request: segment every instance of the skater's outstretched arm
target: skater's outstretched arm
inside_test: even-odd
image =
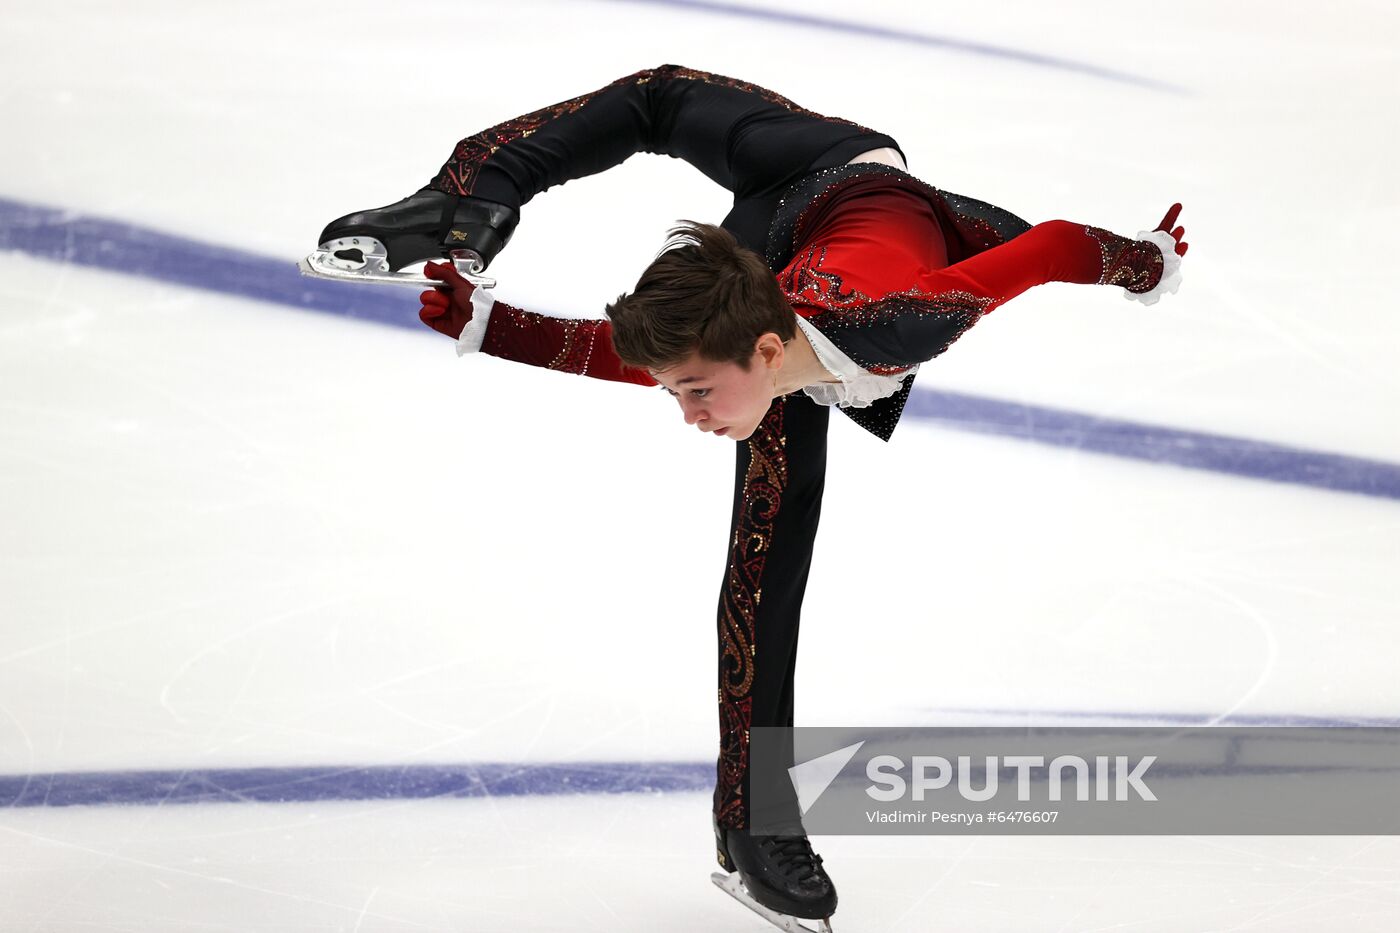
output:
[[[443,282],[444,288],[423,292],[420,317],[426,325],[458,341],[458,354],[481,351],[494,356],[544,368],[609,380],[651,386],[658,384],[645,370],[623,365],[612,346],[610,321],[557,318],[520,309],[498,300],[460,275],[451,264],[428,264],[424,275]]]

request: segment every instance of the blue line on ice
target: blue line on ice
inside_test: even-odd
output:
[[[273,803],[407,799],[504,797],[583,794],[710,792],[716,768],[713,762],[611,761],[595,762],[419,764],[413,765],[252,767],[192,770],[103,771],[0,775],[0,808],[262,802]],[[1041,721],[1057,718],[1094,720],[1093,728],[1182,727],[1215,722],[1215,717],[1203,714],[998,710],[981,710],[999,716],[1013,715]],[[1235,729],[1265,727],[1281,728],[1400,727],[1400,719],[1383,717],[1332,718],[1313,716],[1236,714],[1215,723]],[[1215,763],[1204,762],[1175,769],[1178,774],[1212,773]],[[1270,771],[1274,766],[1262,765],[1256,770],[1235,764],[1228,771],[1229,777]],[[1301,766],[1282,770],[1306,770]]]
[[[1135,85],[1176,94],[1188,94],[1187,89],[1162,81],[1059,57],[972,41],[919,33],[897,28],[781,10],[767,9],[711,0],[614,0],[614,1],[690,10],[704,13],[792,25],[848,35],[890,40],[924,47],[984,56],[1088,75],[1115,82]]]
[[[47,260],[85,265],[189,287],[420,330],[411,291],[391,287],[377,288],[302,277],[291,260],[256,255],[118,222],[0,198],[0,250],[18,251]],[[1156,463],[1400,501],[1400,465],[1392,463],[1247,439],[1100,417],[1089,414],[950,392],[915,388],[905,409],[910,417],[945,427]]]
[[[440,765],[277,767],[155,771],[93,772],[0,776],[0,808],[130,804],[347,801],[407,799],[531,796],[565,794],[696,792],[712,790],[715,764],[650,762],[498,763]]]

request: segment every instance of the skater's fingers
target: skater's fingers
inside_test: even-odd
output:
[[[423,269],[425,277],[435,280],[444,282],[446,286],[454,288],[466,285],[471,285],[456,269],[451,263],[436,263],[428,262]]]
[[[1175,252],[1180,256],[1185,254],[1186,244],[1184,241],[1185,230],[1183,226],[1179,226],[1170,232],[1175,242]]]
[[[453,316],[446,311],[448,310],[426,305],[419,310],[419,316],[422,323],[436,331],[455,338],[461,329],[460,324],[456,329],[458,333],[453,333]]]
[[[436,313],[443,313],[450,307],[450,297],[442,291],[435,289],[422,292],[419,297],[425,309],[434,309]]]
[[[450,282],[450,274],[455,273],[455,269],[448,263],[439,263],[429,262],[424,265],[423,273],[426,278],[438,281]]]
[[[1159,225],[1156,229],[1158,230],[1167,231],[1171,230],[1177,219],[1182,209],[1182,203],[1175,203],[1168,211]]]
[[[1178,218],[1182,210],[1182,204],[1178,202],[1173,204],[1163,219],[1162,229],[1170,229],[1175,226]]]

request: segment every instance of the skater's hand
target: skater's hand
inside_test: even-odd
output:
[[[1170,208],[1160,224],[1154,230],[1168,232],[1176,242],[1175,251],[1179,256],[1185,256],[1189,245],[1183,241],[1184,227],[1178,226],[1172,229],[1182,209],[1181,203],[1176,203]]]
[[[456,340],[472,317],[472,296],[476,287],[460,274],[451,263],[428,263],[424,268],[424,274],[427,278],[443,282],[440,287],[420,293],[421,307],[419,315],[424,324]]]

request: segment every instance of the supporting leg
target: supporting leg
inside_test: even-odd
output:
[[[749,821],[749,729],[754,726],[792,726],[794,676],[801,605],[809,572],[824,486],[829,410],[799,393],[777,399],[754,435],[738,445],[728,565],[718,604],[720,746],[714,802],[715,819],[722,828],[744,828]],[[795,798],[789,804],[793,818],[797,816]]]

